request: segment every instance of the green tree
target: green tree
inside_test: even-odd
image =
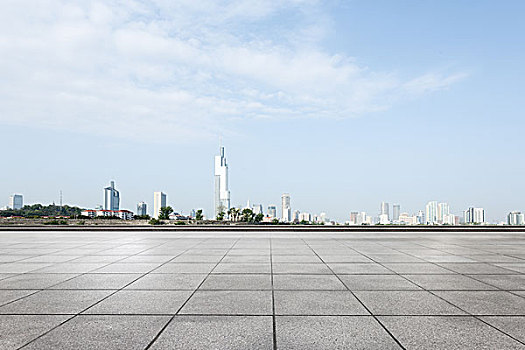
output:
[[[250,223],[251,221],[252,223],[255,215],[251,209],[247,208],[246,208],[242,210],[241,215],[241,221]]]
[[[259,223],[263,220],[264,216],[262,213],[258,213],[260,214],[255,215],[254,220],[255,223]]]
[[[172,212],[173,214],[173,208],[170,206],[166,206],[168,207],[164,207],[160,208],[159,219],[162,220],[169,220],[169,216]]]
[[[240,210],[237,208],[233,207],[228,210],[228,213],[230,220],[234,222],[238,221],[239,213],[240,215]]]
[[[198,222],[199,221],[203,220],[203,211],[204,210],[201,209],[197,210],[195,218]]]
[[[216,219],[216,220],[221,221],[223,221],[225,215],[224,211],[221,211],[217,214]]]

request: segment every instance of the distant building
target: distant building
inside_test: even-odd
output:
[[[379,224],[383,225],[387,225],[390,224],[390,221],[387,214],[380,214],[379,217]]]
[[[399,221],[400,213],[400,205],[398,204],[393,204],[393,210],[392,217],[392,221],[397,222]]]
[[[430,225],[434,225],[438,223],[438,208],[437,201],[431,201],[429,202],[428,202],[425,208],[425,224]]]
[[[481,224],[485,222],[485,212],[483,208],[477,208],[471,207],[464,211],[464,222],[467,224]]]
[[[81,215],[86,216],[91,218],[98,217],[117,217],[124,220],[132,220],[134,216],[132,211],[124,210],[119,210],[115,211],[109,210],[85,210],[81,212]]]
[[[327,214],[325,212],[321,212],[319,216],[319,222],[325,223],[329,221],[328,217],[327,219]]]
[[[159,219],[158,218],[160,214],[160,209],[167,206],[167,195],[162,192],[154,192],[154,206],[153,217],[157,219]]]
[[[120,209],[120,197],[119,193],[120,192],[115,189],[115,182],[111,181],[109,187],[104,188],[104,207],[103,205],[104,210],[117,211]]]
[[[284,194],[283,194],[281,198],[282,200],[281,208],[282,212],[281,219],[284,222],[288,222],[292,221],[291,212],[291,206],[290,195],[286,193]]]
[[[23,207],[23,195],[19,194],[14,194],[9,197],[9,203],[8,207],[11,209],[16,209],[14,210],[22,209]]]
[[[418,224],[418,221],[417,216],[411,216],[407,213],[401,213],[399,217],[398,222],[401,225],[414,225]]]
[[[417,215],[416,216],[416,224],[420,225],[424,225],[425,223],[425,215],[423,211],[421,210],[419,210]]]
[[[301,222],[310,222],[312,221],[311,214],[309,213],[303,212],[298,214],[298,221]],[[295,212],[294,215],[295,217]]]
[[[277,216],[276,206],[275,205],[272,205],[268,206],[268,217],[271,218],[276,218]]]
[[[139,202],[137,205],[137,215],[139,216],[143,216],[147,215],[147,204],[144,202]]]
[[[449,205],[446,203],[439,203],[437,209],[437,223],[442,224],[444,224],[449,223],[449,219],[450,211]]]
[[[359,212],[352,212],[350,213],[350,217],[349,224],[352,225],[358,225],[358,220]]]
[[[295,210],[293,213],[291,222],[298,222],[299,220],[300,212],[299,210]]]
[[[257,215],[258,214],[264,214],[263,210],[263,206],[260,204],[256,204],[252,205],[252,209],[251,207],[253,213]]]
[[[215,218],[221,212],[227,214],[230,208],[230,194],[228,182],[228,167],[225,156],[224,147],[220,146],[220,155],[215,156],[215,166],[214,175],[215,183],[214,204]]]
[[[525,216],[524,214],[520,212],[514,211],[515,212],[510,212],[507,217],[507,224],[510,225],[525,225]]]
[[[389,208],[389,203],[385,202],[383,202],[381,203],[380,214],[378,215],[386,215],[388,219],[390,219]]]

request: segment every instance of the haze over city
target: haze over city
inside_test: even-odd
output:
[[[23,193],[25,203],[57,203],[62,189],[65,203],[91,208],[102,203],[102,188],[115,179],[122,196],[121,208],[134,209],[138,201],[152,202],[153,191],[167,192],[169,204],[182,213],[202,207],[207,215],[213,214],[213,157],[217,154],[220,137],[227,150],[232,206],[243,206],[248,199],[255,203],[280,205],[281,193],[291,193],[293,209],[326,214],[343,223],[351,211],[366,211],[375,216],[382,201],[401,204],[403,211],[415,213],[431,200],[449,203],[452,212],[458,214],[471,205],[485,208],[488,221],[501,221],[509,211],[524,210],[523,115],[522,82],[525,78],[522,16],[525,4],[519,1],[462,3],[450,2],[329,1],[224,2],[200,1],[109,2],[19,1],[3,4],[0,16],[0,136],[8,151],[3,154],[4,171],[0,174],[0,199],[5,202],[12,193]]]

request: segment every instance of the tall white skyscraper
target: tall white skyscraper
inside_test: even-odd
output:
[[[120,192],[115,189],[115,182],[111,181],[109,187],[104,188],[104,207],[103,205],[104,210],[108,210],[117,211],[120,209],[120,197],[119,193]]]
[[[282,206],[281,210],[282,210],[281,220],[284,222],[290,222],[292,218],[290,217],[292,216],[291,207],[290,203],[291,203],[290,199],[290,195],[288,193],[286,193],[281,196],[282,201]]]
[[[220,146],[220,155],[215,156],[215,170],[214,174],[215,182],[215,195],[214,199],[215,217],[221,212],[227,213],[230,208],[230,193],[228,183],[228,167],[225,156],[224,151],[224,147]]]
[[[381,204],[380,215],[386,215],[388,219],[390,219],[389,208],[389,203],[385,202],[382,202]]]
[[[13,194],[13,195],[9,197],[9,208],[12,209],[22,209],[23,207],[23,195],[19,194]]]
[[[159,219],[158,218],[160,214],[160,209],[167,206],[167,195],[162,192],[154,192],[154,208],[153,217],[157,219]]]
[[[142,216],[147,215],[147,204],[144,202],[139,202],[137,205],[137,214],[138,216]]]
[[[438,221],[438,208],[437,201],[431,201],[429,202],[428,202],[425,208],[425,223],[431,225],[436,224]]]

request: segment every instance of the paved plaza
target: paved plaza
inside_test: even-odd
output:
[[[360,232],[211,232],[145,231],[96,231],[0,232],[0,349],[370,349],[525,349],[525,233],[485,232],[373,232],[369,230]]]

